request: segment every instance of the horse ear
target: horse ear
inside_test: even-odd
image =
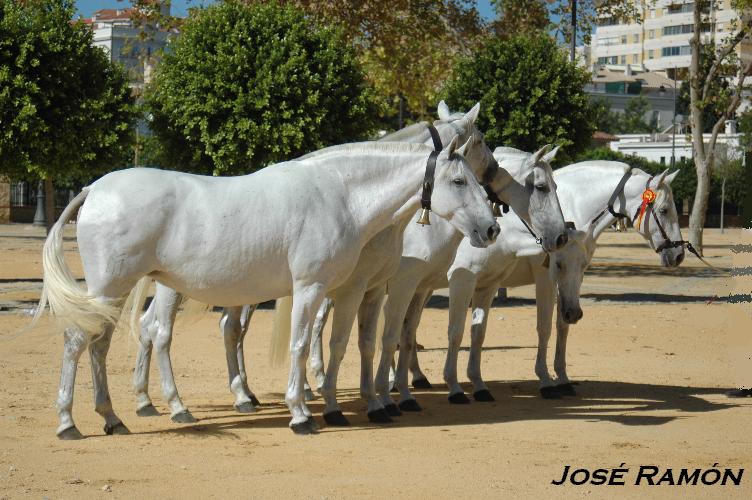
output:
[[[447,147],[442,150],[441,156],[445,156],[448,157],[452,155],[457,149],[458,148],[459,136],[455,135]]]
[[[661,184],[664,183],[664,180],[668,172],[668,168],[660,174],[655,177],[653,183],[652,183],[656,188],[660,187]]]
[[[544,155],[542,159],[547,163],[551,163],[555,157],[561,146],[562,145],[556,145],[553,149]]]
[[[677,170],[672,173],[667,175],[664,180],[663,183],[669,186],[679,173],[681,171],[677,169]]]
[[[475,123],[476,120],[479,114],[480,107],[480,103],[479,102],[469,111],[468,112],[464,117],[464,119],[470,123]]]
[[[467,140],[456,152],[464,157],[466,153],[466,151],[476,143],[476,139],[474,134],[472,134]]]
[[[546,153],[550,150],[551,146],[552,145],[545,145],[542,147],[532,155],[530,163],[533,164],[537,164]]]
[[[444,100],[442,100],[438,103],[438,107],[437,111],[439,119],[442,120],[446,121],[450,119],[451,114],[449,109],[447,105]]]

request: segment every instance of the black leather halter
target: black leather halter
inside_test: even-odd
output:
[[[442,144],[440,136],[436,128],[432,124],[428,124],[428,129],[434,145],[434,151],[431,152],[428,158],[423,182],[421,198],[421,208],[427,210],[431,211],[431,198],[434,182],[436,163],[437,158],[442,149]]]

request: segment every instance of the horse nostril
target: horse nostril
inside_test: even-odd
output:
[[[685,255],[683,251],[676,257],[676,264],[677,266],[681,264],[683,262]]]
[[[559,235],[559,236],[556,240],[556,248],[558,249],[564,246],[568,241],[568,237],[567,233],[563,233]]]
[[[500,232],[500,227],[498,223],[494,223],[493,225],[489,227],[487,231],[488,239],[492,241],[495,241]]]

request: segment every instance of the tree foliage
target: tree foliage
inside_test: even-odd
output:
[[[516,36],[506,40],[492,39],[472,56],[461,60],[443,91],[451,108],[467,109],[477,102],[481,101],[481,110],[478,122],[479,128],[485,132],[488,144],[513,146],[531,152],[548,143],[563,144],[566,153],[573,155],[589,145],[593,127],[588,99],[582,87],[590,80],[589,74],[568,61],[566,55],[549,35],[542,34],[528,36]]]
[[[23,178],[30,176],[68,181],[74,179],[87,180],[96,175],[124,164],[129,155],[135,114],[133,100],[122,68],[112,65],[103,50],[92,46],[92,30],[81,23],[71,22],[75,8],[72,0],[31,0],[24,2],[0,0],[0,173]]]
[[[164,57],[145,96],[148,108],[153,118],[152,127],[162,146],[156,160],[166,166],[205,173],[226,174],[245,173],[329,145],[365,138],[371,130],[375,113],[373,96],[354,53],[343,40],[338,30],[315,23],[299,9],[274,3],[242,2],[230,0],[202,9],[196,9],[182,27],[181,34]]]
[[[478,46],[488,32],[475,6],[475,2],[467,0],[394,0],[386,3],[380,0],[361,0],[357,2],[346,0],[280,0],[284,3],[296,4],[315,17],[341,26],[348,41],[353,45],[365,67],[368,77],[386,100],[389,108],[393,109],[397,98],[401,95],[414,118],[425,118],[434,108],[440,86],[449,75],[456,55],[468,55]]]
[[[652,133],[657,131],[657,120],[654,118],[649,121],[645,121],[645,116],[650,109],[650,104],[645,96],[639,96],[628,100],[624,112],[613,111],[609,103],[606,99],[596,99],[591,102],[591,107],[594,125],[596,130],[614,134]]]

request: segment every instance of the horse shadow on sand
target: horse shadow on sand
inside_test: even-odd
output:
[[[435,384],[432,390],[416,390],[412,393],[423,409],[419,412],[404,412],[390,424],[372,424],[367,420],[365,403],[360,399],[357,388],[338,391],[341,408],[351,425],[347,427],[328,427],[321,416],[325,405],[320,397],[307,403],[321,429],[320,433],[361,431],[378,428],[388,433],[388,429],[434,427],[441,428],[483,424],[501,424],[525,421],[559,421],[612,422],[627,426],[656,426],[680,419],[692,418],[697,414],[728,409],[745,405],[745,401],[724,400],[720,402],[712,401],[721,398],[724,391],[718,388],[629,383],[606,381],[583,381],[576,386],[577,396],[554,399],[543,399],[539,396],[537,380],[489,382],[487,386],[497,401],[455,405],[449,403],[444,384]],[[189,425],[170,424],[162,429],[145,432],[145,434],[178,434],[199,437],[237,437],[232,431],[246,429],[286,429],[291,418],[283,401],[283,394],[269,393],[262,396],[262,404],[257,413],[249,415],[236,414],[231,405],[201,404],[191,405],[191,411],[200,421]],[[468,385],[465,389],[469,395],[472,390]]]

